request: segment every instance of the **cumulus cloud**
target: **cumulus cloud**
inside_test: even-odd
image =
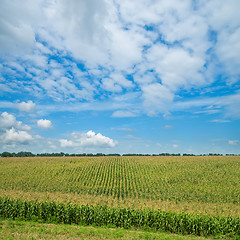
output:
[[[117,142],[110,138],[102,135],[103,134],[97,133],[97,134],[91,130],[86,133],[81,133],[73,132],[69,137],[69,139],[61,139],[59,140],[61,147],[102,147],[111,148],[116,146]]]
[[[215,33],[217,37],[216,44],[213,49],[218,58],[218,59],[221,64],[222,69],[228,77],[227,81],[232,84],[232,83],[236,82],[236,77],[240,75],[240,70],[239,66],[240,62],[238,55],[240,54],[240,46],[238,40],[240,36],[240,18],[237,10],[240,6],[240,2],[236,0],[231,0],[227,2],[223,1],[212,0],[214,1],[204,1],[199,3],[202,14],[208,22],[210,27]]]
[[[45,119],[41,119],[37,121],[37,125],[39,128],[48,129],[53,127],[52,122],[49,120]]]
[[[155,70],[163,85],[172,91],[177,91],[180,87],[189,88],[203,85],[205,82],[204,76],[200,73],[203,71],[203,66],[205,63],[204,59],[198,55],[194,55],[190,52],[180,47],[169,47],[163,44],[156,44],[149,50],[147,54],[148,60],[150,64]]]
[[[4,131],[4,130],[12,128],[19,130],[28,131],[32,128],[31,127],[27,125],[23,125],[21,121],[17,121],[15,116],[6,112],[3,112],[0,117],[0,131]]]
[[[31,101],[30,99],[28,102],[23,102],[17,103],[17,108],[21,111],[30,112],[35,110],[36,104]]]
[[[188,91],[201,88],[210,85],[221,75],[225,84],[233,84],[239,81],[240,71],[239,50],[240,24],[238,10],[240,6],[238,0],[186,1],[177,0],[163,1],[89,0],[67,2],[62,0],[52,1],[39,0],[33,1],[14,2],[3,0],[1,4],[0,13],[1,19],[0,52],[9,57],[10,61],[4,61],[4,65],[0,65],[2,76],[1,91],[26,91],[30,94],[40,97],[45,96],[49,97],[55,101],[90,101],[94,100],[101,101],[112,98],[126,92],[138,92],[140,96],[135,102],[142,102],[142,107],[149,116],[154,116],[159,113],[165,114],[167,110],[173,103],[180,91]],[[18,103],[18,108],[23,111],[34,111],[34,102]],[[52,55],[58,56],[59,62],[52,59]],[[82,66],[75,64],[81,60]],[[22,55],[21,51],[28,52]]]
[[[5,144],[17,143],[20,144],[26,144],[33,140],[33,138],[28,132],[24,131],[16,130],[13,128],[7,130],[6,131],[1,137],[2,142]]]
[[[31,130],[31,127],[27,125],[23,125],[21,121],[17,121],[15,116],[6,112],[3,112],[0,117],[0,140],[3,145],[7,144],[27,144],[33,140],[33,136],[28,132]]]

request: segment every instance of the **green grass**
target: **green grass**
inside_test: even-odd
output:
[[[5,220],[0,220],[0,239],[16,240],[35,239],[60,239],[58,240],[65,239],[88,239],[92,240],[99,239],[123,239],[128,240],[132,239],[137,240],[155,240],[159,239],[164,240],[196,240],[207,239],[207,238],[191,236],[184,236],[173,234],[168,233],[152,232],[112,228],[80,226],[73,225],[55,224],[50,224],[34,222],[27,221]]]

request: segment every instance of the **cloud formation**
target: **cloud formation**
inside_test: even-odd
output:
[[[189,116],[195,119],[205,116],[209,124],[224,123],[230,129],[240,117],[240,94],[239,90],[240,68],[240,29],[239,0],[171,0],[167,1],[121,0],[55,0],[15,1],[1,0],[0,8],[0,107],[4,113],[0,116],[0,133],[2,143],[18,142],[22,139],[24,144],[32,142],[37,138],[33,131],[40,135],[42,130],[51,128],[53,124],[43,117],[54,119],[58,112],[60,120],[55,122],[61,130],[60,135],[80,129],[63,127],[63,118],[98,116],[109,122],[103,126],[103,121],[98,122],[102,129],[111,123],[110,128],[116,128],[113,122],[119,122],[119,127],[124,126],[135,129],[134,118],[140,118],[144,125],[145,119],[161,119],[160,127],[178,124],[166,120]],[[42,147],[48,142],[52,149],[60,147],[78,148],[92,146],[116,147],[115,141],[100,134],[75,133],[64,139],[52,131],[48,139],[38,137]],[[27,122],[38,122],[31,128],[16,120],[16,116]],[[235,144],[234,140],[225,140],[229,148]],[[84,129],[93,129],[89,120]],[[168,144],[161,140],[162,147]],[[168,134],[174,134],[174,127]],[[141,131],[137,125],[136,132]],[[169,146],[174,150],[173,143]],[[49,133],[45,131],[45,136]]]
[[[23,125],[21,121],[17,121],[14,115],[10,114],[6,112],[1,113],[0,122],[0,141],[4,144],[28,144],[33,138],[31,134],[28,133],[31,129],[31,127],[27,125]]]
[[[239,51],[240,25],[239,15],[236,10],[240,5],[238,0],[225,1],[221,0],[203,1],[188,1],[172,0],[167,2],[161,1],[121,1],[101,0],[81,1],[73,0],[67,2],[60,0],[51,2],[43,0],[16,2],[12,3],[6,0],[1,2],[0,15],[2,20],[1,42],[0,52],[9,59],[0,67],[2,74],[2,91],[24,91],[40,97],[46,96],[56,101],[91,101],[95,99],[101,101],[112,98],[112,95],[120,95],[125,91],[140,92],[143,111],[149,115],[164,114],[169,105],[177,99],[179,91],[202,88],[212,84],[220,76],[224,77],[225,84],[232,84],[237,83],[240,75]],[[34,108],[32,101],[18,103],[18,109],[31,112]],[[76,61],[81,61],[85,67],[79,67]],[[58,54],[60,61],[53,59]],[[20,55],[23,50],[28,54]],[[17,79],[26,79],[23,82]]]
[[[48,129],[52,128],[53,126],[51,121],[46,119],[41,119],[37,121],[37,125],[39,128]]]
[[[26,102],[23,102],[17,103],[17,108],[21,111],[30,112],[35,110],[36,104],[34,103],[30,100]]]
[[[23,125],[21,121],[17,121],[15,116],[6,112],[3,112],[0,117],[0,131],[4,131],[4,130],[13,128],[19,130],[27,131],[31,130],[31,127],[27,125]]]
[[[12,128],[7,130],[6,131],[4,134],[0,136],[3,143],[8,144],[16,143],[17,144],[26,144],[33,140],[33,137],[26,131],[14,130],[16,129]]]
[[[74,132],[69,136],[69,140],[67,139],[61,139],[59,140],[61,147],[75,147],[73,148],[82,147],[96,147],[111,148],[116,146],[117,142],[99,133],[96,134],[96,133],[90,130],[86,133],[80,133]]]

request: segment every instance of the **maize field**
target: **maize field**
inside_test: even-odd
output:
[[[165,231],[173,233],[188,234],[192,234],[201,236],[218,235],[218,234],[232,236],[236,236],[240,235],[240,218],[226,217],[205,216],[190,214],[147,210],[139,210],[119,208],[112,208],[101,206],[96,206],[64,204],[52,202],[38,202],[4,199],[0,198],[0,216],[5,218],[29,220],[41,220],[50,223],[52,222],[57,223],[89,225],[93,224],[97,226],[109,225],[128,229],[133,227],[141,229],[145,229]]]
[[[81,206],[94,212],[94,217],[90,214],[89,221],[81,220],[82,215],[76,218],[79,220],[66,220],[67,222],[91,224],[97,219],[98,213],[101,219],[99,224],[106,224],[108,220],[113,225],[123,227],[134,227],[145,226],[155,229],[159,228],[167,231],[205,235],[219,233],[239,233],[240,199],[240,156],[174,156],[114,157],[107,156],[103,157],[48,157],[0,158],[0,186],[1,208],[6,209],[5,204],[9,201],[17,207],[24,204],[32,209],[36,206],[46,206],[46,210],[53,205],[66,210],[67,206],[75,211],[80,211],[77,206]],[[49,219],[54,219],[54,214],[61,214],[55,212],[38,213],[44,210],[37,210],[36,217],[48,222],[48,214],[52,215]],[[117,211],[121,211],[119,223],[111,219]],[[14,210],[1,210],[1,215],[12,217],[11,215]],[[22,217],[18,210],[16,210],[16,217]],[[61,216],[57,221],[65,222]],[[198,229],[196,221],[201,222]],[[106,214],[106,220],[100,213]],[[23,217],[29,219],[29,213]],[[169,222],[168,228],[163,226]],[[194,221],[193,227],[189,222]],[[231,228],[236,230],[222,230]],[[235,224],[233,228],[232,221]],[[148,221],[150,225],[146,225]]]

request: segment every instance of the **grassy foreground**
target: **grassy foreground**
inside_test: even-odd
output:
[[[28,239],[35,240],[45,239],[49,240],[52,239],[56,239],[60,240],[67,239],[73,240],[78,239],[90,239],[88,240],[106,239],[113,240],[111,239],[140,240],[198,240],[203,240],[208,238],[189,236],[184,236],[173,234],[168,233],[150,232],[146,232],[134,230],[130,230],[115,228],[94,227],[59,224],[51,224],[35,222],[25,221],[8,220],[4,219],[5,220],[0,220],[0,239],[17,240],[23,240]]]

